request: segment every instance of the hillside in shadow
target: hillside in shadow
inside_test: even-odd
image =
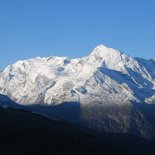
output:
[[[137,154],[144,155],[148,154],[150,155],[155,153],[154,144],[152,141],[145,140],[145,139],[134,136],[129,135],[113,134],[102,134],[102,136],[98,133],[94,133],[91,131],[82,130],[72,126],[60,121],[54,120],[49,119],[40,115],[32,113],[28,111],[22,110],[17,110],[9,108],[4,108],[0,107],[0,154],[4,155],[6,154],[10,155],[27,154],[29,153],[34,154],[44,154],[57,155],[59,154],[64,155],[64,154],[68,155],[72,154],[76,155],[83,155],[87,154],[98,155],[102,154],[103,155],[114,155],[112,154],[123,155],[125,154],[130,155],[139,155]]]

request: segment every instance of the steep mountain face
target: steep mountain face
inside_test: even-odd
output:
[[[65,57],[58,57],[38,58],[21,61],[7,67],[0,74],[0,93],[6,95],[16,102],[22,105],[29,106],[38,105],[43,107],[47,107],[52,110],[48,114],[53,112],[52,109],[56,107],[60,107],[64,102],[71,103],[78,103],[79,105],[78,119],[72,120],[72,116],[67,117],[67,121],[76,121],[83,125],[99,131],[105,131],[127,133],[132,133],[146,137],[154,137],[155,135],[154,115],[148,116],[146,110],[144,113],[142,104],[147,107],[147,109],[155,103],[155,60],[147,60],[139,58],[133,58],[119,51],[100,45],[95,48],[89,56],[77,59],[72,59]],[[46,114],[46,109],[43,113]],[[33,108],[34,112],[35,108]]]

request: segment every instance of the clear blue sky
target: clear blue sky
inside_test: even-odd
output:
[[[76,57],[88,55],[95,46],[99,44],[104,44],[108,46],[122,51],[132,56],[137,56],[147,58],[155,58],[155,0],[0,0],[0,69],[9,64],[11,64],[20,59],[25,59],[38,56],[47,56],[54,55]]]

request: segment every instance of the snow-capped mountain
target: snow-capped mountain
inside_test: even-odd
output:
[[[147,137],[155,137],[155,125],[151,122],[148,119],[145,115],[138,107],[142,105],[147,106],[155,104],[155,60],[147,60],[139,58],[134,58],[114,49],[100,45],[95,48],[90,55],[82,58],[74,59],[63,57],[54,57],[41,58],[39,57],[32,59],[21,61],[7,67],[0,73],[0,93],[9,97],[14,101],[19,104],[27,106],[39,105],[43,106],[47,106],[50,108],[62,105],[64,102],[71,103],[79,103],[79,119],[77,121],[90,128],[100,131],[133,133]],[[68,117],[69,122],[72,116]]]

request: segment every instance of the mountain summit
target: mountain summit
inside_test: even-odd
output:
[[[20,61],[5,68],[0,74],[0,93],[9,97],[16,103],[27,106],[32,106],[36,105],[49,107],[48,109],[59,107],[65,103],[79,103],[71,106],[78,105],[78,119],[74,120],[69,120],[72,118],[67,116],[67,120],[77,122],[88,127],[101,131],[133,133],[147,137],[153,136],[154,125],[151,124],[141,111],[136,108],[142,105],[147,106],[155,104],[155,60],[148,60],[140,58],[134,58],[123,53],[103,45],[99,45],[94,49],[90,55],[82,58],[74,59],[63,57],[51,57],[43,58],[37,57],[37,58]],[[43,114],[47,114],[46,109]],[[48,114],[53,114],[48,110]],[[32,110],[36,111],[37,107]],[[63,118],[64,112],[61,117]]]
[[[115,60],[116,61],[115,57],[116,58],[120,58],[122,54],[120,51],[115,50],[111,48],[109,48],[103,45],[100,45],[96,47],[90,55],[90,56],[94,57],[93,56],[97,58],[97,57],[103,60],[107,60],[110,59],[110,61],[114,61]]]

